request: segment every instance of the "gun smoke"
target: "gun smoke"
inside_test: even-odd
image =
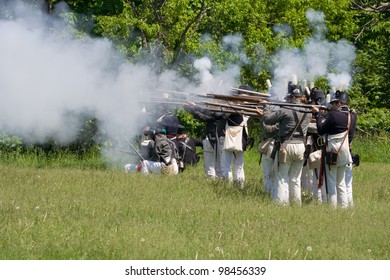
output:
[[[0,45],[0,131],[20,136],[26,141],[33,143],[42,143],[52,138],[64,144],[74,140],[86,117],[92,116],[99,120],[100,129],[113,134],[118,130],[125,131],[129,137],[139,133],[145,116],[142,112],[142,105],[138,101],[161,96],[159,89],[178,90],[185,92],[205,93],[209,92],[226,93],[238,85],[240,78],[240,67],[254,62],[249,61],[244,50],[242,37],[238,35],[227,35],[222,42],[221,51],[234,53],[236,61],[222,70],[217,68],[209,57],[204,57],[194,60],[194,67],[198,73],[191,82],[172,71],[167,71],[157,74],[148,63],[130,63],[116,51],[109,40],[76,36],[73,28],[60,16],[66,13],[66,5],[56,5],[53,15],[48,15],[23,0],[0,4],[0,37],[3,41]],[[306,40],[304,48],[284,49],[272,56],[273,72],[273,91],[285,96],[288,81],[294,73],[300,79],[314,80],[316,76],[326,75],[331,86],[338,87],[341,83],[347,89],[351,81],[351,66],[355,56],[355,48],[345,40],[331,43],[324,39],[325,27],[323,13],[309,10],[306,15],[314,31],[314,36]],[[263,48],[257,44],[258,53],[266,53]]]
[[[118,129],[134,135],[140,132],[142,120],[146,116],[141,113],[142,106],[138,101],[162,94],[155,89],[179,89],[183,91],[199,91],[204,88],[215,89],[221,80],[210,74],[211,61],[205,69],[201,66],[207,58],[199,61],[200,82],[196,85],[180,77],[173,71],[168,71],[158,74],[145,63],[133,64],[126,62],[125,58],[118,54],[109,40],[75,36],[74,30],[60,16],[66,7],[55,6],[55,9],[62,9],[50,16],[24,1],[16,1],[11,4],[0,4],[0,36],[2,40],[0,47],[0,131],[19,136],[25,141],[33,143],[42,143],[52,138],[64,145],[74,140],[87,115],[98,118],[101,130],[111,134]],[[228,82],[224,77],[226,84],[230,87],[236,84],[237,80]]]
[[[304,45],[300,48],[283,49],[273,55],[271,59],[273,66],[273,77],[272,81],[274,93],[281,99],[285,96],[287,90],[286,86],[292,75],[296,75],[300,81],[304,80],[314,82],[316,78],[322,76],[326,77],[330,88],[342,88],[346,90],[351,86],[352,78],[352,69],[356,54],[355,46],[351,43],[345,40],[340,40],[336,42],[330,42],[325,39],[325,35],[327,30],[323,12],[310,9],[305,13],[309,24],[313,31],[311,38],[305,38]]]

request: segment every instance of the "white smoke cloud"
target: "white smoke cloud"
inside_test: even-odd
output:
[[[273,28],[274,33],[279,35],[280,36],[284,37],[288,37],[292,35],[292,31],[291,27],[287,24],[276,24]]]
[[[213,76],[211,72],[212,63],[210,59],[207,57],[202,57],[204,58],[196,59],[194,62],[194,66],[199,72],[199,78],[202,84],[206,85],[206,86],[211,82],[213,81]]]
[[[229,67],[225,72],[213,68],[212,63],[207,57],[195,61],[195,66],[199,72],[199,81],[195,84],[181,77],[173,71],[167,71],[158,75],[153,71],[153,67],[144,63],[130,64],[115,51],[111,43],[107,39],[75,38],[73,31],[58,15],[66,10],[66,5],[57,6],[50,16],[36,8],[41,5],[30,5],[23,1],[11,1],[13,6],[0,3],[0,37],[2,41],[0,46],[0,131],[22,136],[24,140],[34,143],[42,143],[50,138],[65,144],[74,140],[84,120],[80,116],[91,114],[98,119],[101,130],[115,137],[114,133],[119,130],[124,131],[129,137],[140,132],[141,126],[147,116],[141,113],[142,105],[138,101],[162,96],[161,89],[203,93],[210,91],[224,91],[236,85],[240,68]]]
[[[158,96],[161,97],[161,90],[176,90],[184,92],[204,93],[208,92],[227,93],[232,87],[236,87],[240,77],[240,67],[250,62],[243,47],[243,38],[239,35],[232,35],[225,37],[222,43],[222,52],[228,52],[235,60],[223,70],[217,68],[210,58],[206,57],[195,60],[194,66],[198,71],[197,82],[193,83],[181,77],[175,71],[167,71],[157,75],[151,66],[144,64],[129,64],[116,52],[108,40],[86,38],[76,39],[71,28],[58,17],[49,16],[22,1],[8,1],[14,4],[5,8],[5,3],[0,3],[0,82],[0,132],[5,131],[19,135],[31,142],[42,142],[51,137],[63,143],[71,142],[78,132],[82,121],[80,114],[91,114],[97,117],[103,130],[109,133],[119,129],[137,134],[145,116],[141,112],[141,106],[138,101]],[[327,42],[320,36],[308,40],[302,49],[282,50],[272,57],[274,67],[272,83],[274,91],[282,97],[286,94],[287,82],[294,73],[300,79],[312,80],[317,76],[326,75],[332,87],[342,83],[346,89],[351,81],[350,68],[354,58],[354,47],[344,40],[334,43]],[[54,16],[63,12],[67,7],[55,5]],[[323,25],[323,18],[317,14],[316,19],[322,19],[316,24]]]
[[[306,16],[308,20],[309,25],[313,30],[313,37],[319,40],[323,38],[328,30],[326,26],[325,19],[325,14],[321,11],[316,11],[312,9],[308,9],[307,13],[306,11]]]
[[[356,56],[354,45],[345,40],[340,40],[336,42],[330,42],[325,39],[325,34],[327,30],[325,22],[325,16],[323,12],[309,9],[306,14],[309,22],[309,26],[313,29],[313,36],[306,39],[304,46],[301,48],[283,49],[278,52],[272,57],[273,69],[273,77],[272,81],[274,94],[281,99],[286,95],[288,81],[291,80],[292,75],[296,75],[300,81],[305,80],[313,82],[317,77],[326,77],[330,88],[334,87],[338,88],[342,85],[345,90],[349,88],[352,82],[352,67]]]
[[[343,87],[346,91],[350,87],[352,83],[352,79],[353,63],[356,57],[356,47],[349,42],[345,40],[341,40],[331,45],[332,49],[330,65],[329,66],[334,70],[330,73],[328,73],[328,80],[331,87],[335,87],[337,89]]]
[[[102,120],[123,125],[125,119],[128,123],[131,119],[131,113],[137,110],[136,105],[132,100],[140,87],[145,87],[147,79],[151,75],[145,68],[138,66],[118,65],[116,56],[110,43],[106,40],[70,40],[71,36],[70,32],[64,25],[58,30],[59,22],[53,21],[57,26],[55,33],[47,24],[48,18],[43,13],[38,17],[31,18],[34,23],[30,25],[30,18],[25,16],[22,20],[1,20],[0,25],[0,36],[4,42],[0,46],[0,87],[1,101],[0,108],[1,128],[5,128],[19,134],[33,142],[40,142],[45,141],[47,137],[54,137],[64,142],[72,141],[81,124],[75,119],[69,119],[69,114],[80,113],[91,111],[96,113]],[[29,12],[27,5],[23,7],[19,4],[15,12],[22,11],[22,15]],[[35,13],[32,10],[30,16]]]

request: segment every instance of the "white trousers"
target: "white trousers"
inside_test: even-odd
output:
[[[142,169],[138,170],[138,164],[126,164],[125,167],[125,172],[128,173],[139,171],[140,171],[144,174],[148,174],[153,173],[159,174],[162,173],[162,169],[166,167],[165,163],[147,160],[145,160],[141,162],[141,168]],[[175,159],[173,159],[172,162],[173,173],[174,175],[178,174],[178,167],[177,163]]]
[[[352,163],[351,163],[347,165],[345,175],[346,190],[347,194],[348,206],[352,206],[354,205],[353,198],[352,184],[353,182],[353,167]]]
[[[276,202],[285,205],[291,202],[296,204],[301,205],[301,179],[302,169],[304,161],[304,157],[305,145],[302,143],[298,144],[286,144],[287,155],[287,159],[285,163],[278,163],[275,174],[275,190],[273,198]]]
[[[245,180],[244,167],[244,152],[242,151],[230,152],[232,151],[223,150],[222,155],[222,178],[227,180],[232,183],[233,181],[237,183],[242,188]],[[233,168],[233,173],[232,170],[232,166]]]
[[[302,168],[301,183],[302,190],[305,190],[310,192],[313,193],[312,187],[314,178],[313,177],[314,173],[312,169],[309,169],[309,165],[308,163]]]
[[[151,161],[147,160],[143,160],[145,161],[142,161],[142,167],[141,172],[145,174],[152,173],[161,173],[161,169],[166,166],[165,165],[165,164],[161,162]]]
[[[224,137],[219,137],[218,141],[215,145],[215,147],[211,144],[208,138],[206,137],[203,141],[203,164],[206,175],[209,178],[215,179],[216,178],[222,178],[222,167],[221,165],[222,151],[224,143]]]
[[[264,187],[264,191],[267,193],[271,193],[271,192],[273,188],[273,167],[274,161],[268,156],[264,154],[263,154],[261,159],[262,171]]]
[[[329,204],[336,207],[338,205],[343,208],[348,207],[348,201],[346,185],[345,180],[345,175],[347,167],[343,165],[344,166],[330,165],[326,165],[327,188],[328,188]]]

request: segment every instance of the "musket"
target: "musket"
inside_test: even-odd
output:
[[[219,112],[229,114],[240,114],[255,117],[259,117],[258,113],[256,113],[245,111],[231,109],[219,107],[208,107],[203,109],[206,109],[213,112]]]
[[[222,100],[228,101],[232,101],[251,102],[256,103],[264,101],[268,100],[266,98],[262,98],[253,96],[237,95],[231,95],[213,94],[210,93],[203,97],[205,97]]]
[[[231,109],[233,112],[238,113],[254,113],[258,115],[258,110],[256,109],[245,106],[235,105],[232,104],[208,102],[203,102],[207,105],[210,106],[226,108]]]
[[[120,132],[123,137],[127,143],[128,143],[131,148],[142,161],[144,161],[145,160],[143,156],[140,153],[131,143],[126,137],[123,133],[124,132]]]
[[[279,102],[275,102],[259,101],[261,102],[256,102],[244,104],[239,104],[239,106],[244,107],[264,107],[268,105],[274,106],[285,107],[293,107],[310,109],[314,107],[316,107],[320,109],[321,110],[328,110],[327,106],[321,105],[317,105],[307,104],[297,103]],[[229,100],[223,99],[226,101],[231,101],[235,102],[239,101],[234,98],[232,99],[234,100]],[[245,100],[240,100],[246,102],[250,101],[249,100],[249,99],[245,99]],[[215,103],[218,104],[224,104],[222,103]],[[205,102],[206,104],[209,102]],[[231,104],[229,103],[231,107]]]
[[[323,181],[325,181],[325,187],[326,195],[328,195],[328,187],[326,167],[326,145],[323,137],[319,137],[317,140],[316,144],[321,151],[321,157],[319,174],[318,183],[318,190],[320,190],[322,189]]]
[[[268,105],[284,107],[295,107],[311,109],[312,107],[316,107],[320,109],[321,110],[328,110],[327,106],[321,105],[304,104],[300,103],[291,103],[271,100],[266,98],[261,98],[252,96],[234,95],[229,95],[211,94],[207,94],[207,97],[210,97],[216,99],[235,102],[248,102],[255,103],[257,104],[253,106],[259,105],[264,106]]]
[[[164,93],[170,93],[182,95],[189,96],[198,96],[199,94],[189,92],[185,92],[170,90],[158,89],[156,90]]]
[[[254,95],[265,97],[269,97],[272,96],[268,93],[262,93],[254,91],[244,89],[240,89],[238,88],[232,87],[232,89],[238,92],[244,92],[249,94]]]
[[[162,100],[142,100],[139,102],[144,103],[153,103],[164,104],[179,105],[183,105],[187,102],[185,101],[178,101]]]
[[[294,107],[312,109],[310,108],[316,107],[321,110],[328,110],[328,107],[323,105],[306,104],[298,103],[279,102],[260,102],[257,104],[262,105],[269,105],[283,107]]]
[[[326,163],[326,149],[325,147],[321,147],[322,151],[321,161],[320,168],[320,172],[318,184],[318,189],[320,190],[322,189],[323,181],[325,181],[325,187],[326,195],[328,195],[328,183],[327,178]]]

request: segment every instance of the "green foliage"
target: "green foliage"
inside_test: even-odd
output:
[[[191,136],[196,138],[201,139],[203,135],[204,125],[205,124],[195,119],[191,114],[187,113],[184,109],[181,108],[177,110],[176,115],[177,115],[179,119],[179,123],[186,127],[186,133]]]
[[[172,68],[187,77],[193,77],[195,70],[192,65],[194,57],[209,56],[213,62],[213,71],[226,69],[231,64],[239,65],[240,71],[239,82],[251,85],[259,90],[264,90],[266,79],[271,78],[270,57],[275,51],[285,48],[301,47],[310,36],[318,35],[319,26],[310,26],[306,14],[310,9],[324,12],[326,26],[322,34],[329,41],[344,39],[354,42],[358,50],[355,64],[356,70],[350,94],[353,106],[359,114],[359,126],[365,130],[388,130],[386,116],[390,107],[390,53],[388,49],[390,42],[390,24],[388,13],[376,13],[356,9],[356,5],[348,0],[337,1],[279,0],[275,1],[233,0],[134,1],[114,0],[66,0],[72,11],[68,16],[64,15],[79,32],[79,37],[91,31],[94,36],[101,36],[110,39],[121,53],[130,61],[137,61],[141,60],[157,64],[156,71]],[[226,35],[240,37],[240,42],[233,48],[226,48]],[[361,1],[374,5],[379,5],[379,1]],[[56,0],[45,1],[52,5],[60,2]],[[33,0],[33,5],[37,5],[38,1]]]
[[[12,136],[8,134],[4,133],[0,133],[0,152],[5,153],[14,152],[18,153],[22,151],[22,139],[16,136]]]
[[[359,154],[362,163],[390,163],[390,155],[388,147],[390,143],[389,142],[390,138],[388,134],[382,134],[374,136],[371,134],[367,134],[357,133],[351,147],[353,152]]]
[[[124,0],[64,0],[75,12],[80,13],[86,14],[103,15],[109,15],[113,16],[121,13],[124,7]],[[57,2],[61,2],[58,0],[51,0],[52,3]]]
[[[106,167],[104,160],[101,155],[101,148],[96,145],[92,146],[87,150],[80,151],[77,153],[73,150],[69,148],[65,148],[61,149],[57,146],[53,147],[49,150],[42,146],[35,146],[23,147],[21,147],[17,150],[8,150],[0,149],[0,164],[8,164],[21,167],[48,168],[57,168],[55,167],[65,168],[72,167],[70,168],[91,169],[105,169]]]
[[[354,84],[351,90],[351,95],[356,102],[356,110],[363,113],[359,116],[360,120],[359,122],[364,130],[373,131],[377,131],[382,130],[389,131],[389,123],[388,123],[390,104],[390,52],[387,50],[390,43],[390,22],[388,17],[388,13],[373,13],[365,11],[355,12],[355,22],[360,26],[360,30],[356,34],[355,44],[359,50],[356,61],[356,65],[359,71],[355,76]],[[372,5],[378,5],[379,1]]]
[[[357,123],[358,127],[364,131],[369,132],[367,133],[374,132],[378,134],[382,131],[390,132],[390,110],[385,108],[373,108],[367,112],[359,115]]]

